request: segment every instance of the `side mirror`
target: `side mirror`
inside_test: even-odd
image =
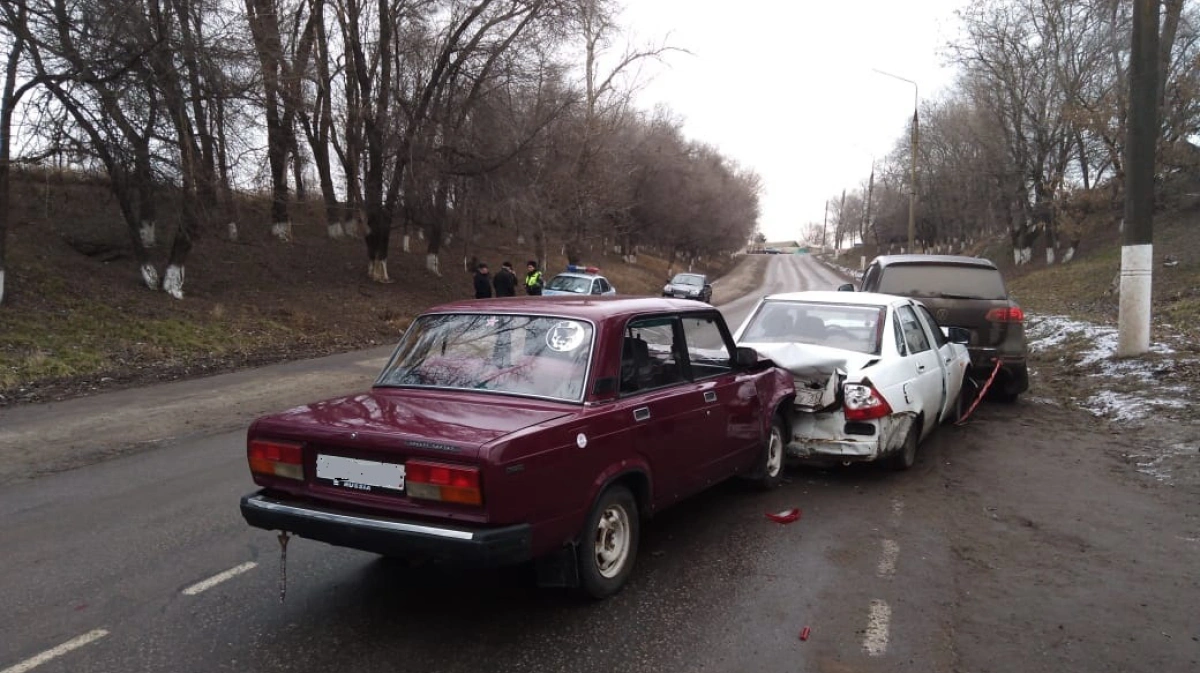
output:
[[[854,292],[855,288],[853,284],[849,283],[840,285],[837,289],[838,291],[847,292]]]
[[[970,339],[970,333],[967,329],[959,327],[949,327],[945,329],[949,342],[962,345],[969,345]]]
[[[755,349],[747,347],[737,347],[735,353],[735,364],[740,368],[751,368],[759,362],[759,355]]]

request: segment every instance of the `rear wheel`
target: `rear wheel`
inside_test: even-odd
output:
[[[891,467],[896,470],[901,471],[910,469],[915,463],[917,451],[920,439],[920,428],[921,418],[914,419],[914,420],[911,428],[900,451],[893,456],[890,462]]]
[[[978,395],[979,389],[979,384],[973,380],[970,376],[964,375],[959,395],[956,400],[955,405],[945,420],[945,424],[953,424],[961,421]]]
[[[585,594],[596,599],[606,598],[616,593],[625,585],[632,573],[638,548],[639,520],[637,504],[631,492],[623,486],[617,485],[609,488],[598,498],[588,519],[577,552],[580,587]]]
[[[769,490],[775,488],[781,483],[786,442],[786,432],[784,423],[777,414],[772,421],[771,428],[764,447],[758,468],[755,472],[757,476],[754,481],[755,486],[763,490]]]

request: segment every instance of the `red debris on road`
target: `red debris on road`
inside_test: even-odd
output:
[[[799,637],[801,641],[808,641],[810,633],[810,629],[807,625],[800,631]]]
[[[801,510],[797,508],[796,508],[773,513],[766,513],[766,517],[778,523],[787,524],[797,521],[801,516]]]

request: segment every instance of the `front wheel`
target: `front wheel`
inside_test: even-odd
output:
[[[639,519],[637,503],[632,494],[626,487],[617,485],[605,490],[596,502],[588,519],[579,545],[577,561],[579,569],[580,587],[585,594],[596,599],[606,598],[618,592],[627,582],[633,571],[638,547],[639,531]]]

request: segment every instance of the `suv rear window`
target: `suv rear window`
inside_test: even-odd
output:
[[[910,264],[889,266],[884,268],[877,292],[908,296],[980,299],[1005,299],[1007,295],[999,270],[959,265]]]

